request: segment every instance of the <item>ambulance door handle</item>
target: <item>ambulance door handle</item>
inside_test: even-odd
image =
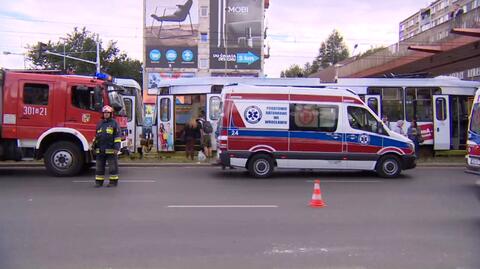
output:
[[[341,138],[341,136],[337,134],[333,134],[332,137],[332,138],[337,139]]]
[[[70,119],[69,119],[66,121],[73,122],[77,122],[77,120],[72,118]]]
[[[20,119],[32,119],[29,117],[25,116],[21,116]]]

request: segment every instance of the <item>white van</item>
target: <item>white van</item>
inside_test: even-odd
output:
[[[222,93],[222,113],[219,130],[220,134],[218,139],[220,162],[222,166],[245,167],[253,177],[269,177],[275,168],[283,168],[343,170],[367,170],[376,171],[381,177],[397,177],[403,169],[415,168],[414,144],[411,140],[388,129],[371,110],[361,100],[357,95],[347,90],[323,88],[266,87],[239,85],[225,87]]]

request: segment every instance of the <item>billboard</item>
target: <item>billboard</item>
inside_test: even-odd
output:
[[[210,0],[210,69],[261,69],[261,54],[263,43],[263,33],[262,29],[263,11],[263,0]]]
[[[146,67],[171,68],[197,68],[198,64],[198,0],[145,0],[145,20],[144,25],[145,63]]]

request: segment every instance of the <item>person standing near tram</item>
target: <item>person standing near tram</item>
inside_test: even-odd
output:
[[[121,141],[121,134],[118,123],[112,118],[113,114],[113,108],[107,105],[102,108],[103,116],[101,121],[96,125],[96,135],[93,144],[93,148],[96,153],[96,166],[95,187],[102,187],[105,179],[105,166],[108,161],[109,173],[109,182],[108,187],[116,187],[118,184],[118,161],[117,157]]]

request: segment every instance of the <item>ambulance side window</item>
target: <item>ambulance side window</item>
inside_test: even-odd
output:
[[[348,110],[348,117],[349,125],[354,129],[386,135],[388,135],[383,128],[382,124],[376,120],[376,119],[367,109],[360,107],[353,106],[349,106],[347,110]]]
[[[23,103],[25,104],[36,105],[44,105],[42,106],[48,105],[49,90],[49,86],[45,84],[39,84],[27,83],[24,85],[23,94]]]
[[[300,104],[290,104],[290,130],[309,131],[331,132],[335,132],[337,128],[338,120],[338,107],[331,105]]]

